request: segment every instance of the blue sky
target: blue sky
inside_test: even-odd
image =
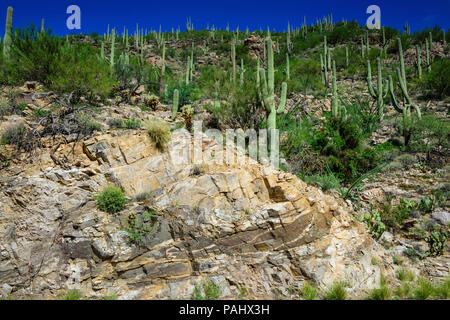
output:
[[[438,24],[448,30],[450,22],[450,0],[429,0],[425,1],[409,0],[304,0],[229,0],[225,1],[213,0],[155,0],[138,1],[96,0],[39,0],[35,2],[20,0],[0,0],[0,33],[3,37],[6,12],[8,6],[14,6],[14,27],[22,27],[32,23],[40,25],[41,19],[45,18],[46,26],[50,26],[54,32],[62,35],[73,32],[66,28],[66,22],[67,18],[66,9],[69,5],[76,4],[81,8],[82,15],[81,20],[82,33],[96,32],[102,34],[106,31],[108,24],[116,27],[121,34],[125,24],[129,30],[134,31],[138,22],[140,27],[158,29],[161,23],[163,29],[170,30],[179,26],[185,30],[186,17],[191,16],[195,29],[205,28],[208,23],[217,27],[225,28],[228,22],[233,30],[239,25],[242,31],[249,25],[250,30],[270,27],[280,31],[286,29],[287,21],[294,25],[301,25],[305,14],[309,25],[318,17],[332,13],[335,21],[341,21],[343,17],[349,20],[356,20],[362,24],[367,20],[366,8],[370,5],[375,4],[381,7],[381,24],[401,29],[407,20],[411,26],[412,31],[422,29],[427,26],[431,27]]]

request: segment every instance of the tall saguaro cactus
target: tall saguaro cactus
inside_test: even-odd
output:
[[[275,104],[274,67],[274,57],[272,41],[269,37],[267,44],[268,61],[267,80],[266,77],[266,73],[264,69],[260,68],[260,80],[262,83],[262,102],[266,110],[269,114],[267,118],[267,125],[268,129],[276,129],[276,115],[281,114],[284,110],[286,105],[287,87],[286,81],[282,83],[282,88],[281,99],[278,108]]]
[[[377,57],[377,88],[374,88],[372,84],[372,78],[370,61],[367,59],[368,71],[367,82],[370,95],[372,96],[372,98],[377,100],[378,112],[378,116],[381,122],[384,117],[384,100],[387,95],[389,87],[389,83],[386,81],[383,87],[382,73],[381,64],[381,59]]]
[[[339,101],[338,103],[339,98],[337,90],[336,78],[337,80],[336,71],[336,67],[335,60],[333,60],[332,63],[332,102],[331,109],[332,117],[338,118],[339,116],[342,120],[346,120],[347,116],[347,111],[345,107],[346,106],[339,106]]]
[[[179,90],[177,89],[175,89],[173,95],[172,115],[172,118],[175,119],[176,119],[178,111],[179,103]]]
[[[162,95],[164,94],[165,86],[165,56],[166,48],[165,41],[163,38],[162,51],[162,63],[160,79],[160,95]]]
[[[10,58],[11,51],[12,37],[12,32],[13,12],[13,8],[8,6],[7,13],[5,29],[5,34],[3,42],[3,54],[6,59]]]
[[[111,34],[111,46],[110,61],[110,65],[112,69],[114,67],[114,63],[115,47],[115,30],[113,27]]]
[[[416,45],[416,52],[417,60],[416,67],[417,65],[418,75],[419,79],[422,79],[422,68],[421,53],[418,45]]]
[[[233,84],[237,83],[236,82],[236,53],[235,42],[234,38],[231,42],[231,50],[232,68],[232,74]]]

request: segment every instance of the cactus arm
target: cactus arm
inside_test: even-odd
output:
[[[262,84],[261,89],[262,95],[262,99],[261,99],[263,104],[266,109],[267,112],[270,112],[271,110],[270,104],[268,98],[269,95],[268,90],[267,80],[266,78],[265,71],[262,67],[260,70],[260,80]]]
[[[392,76],[389,76],[389,91],[393,105],[397,112],[402,113],[403,113],[403,109],[399,104],[395,95],[393,87],[393,83]]]
[[[6,59],[9,59],[11,54],[12,34],[13,13],[13,9],[12,7],[8,7],[7,11],[7,15],[5,29],[5,33],[3,41],[3,54]]]
[[[368,74],[367,79],[368,87],[370,95],[375,99],[378,95],[376,91],[373,87],[372,82],[371,65],[369,60],[367,60],[367,70]]]

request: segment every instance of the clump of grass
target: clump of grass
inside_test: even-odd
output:
[[[200,285],[196,284],[193,293],[191,297],[192,300],[215,300],[219,299],[221,294],[220,291],[220,287],[212,281],[210,279],[209,281],[205,281]],[[203,290],[204,296],[202,293],[202,288],[203,286]]]
[[[101,300],[117,300],[118,297],[117,296],[115,293],[113,293],[102,297]]]
[[[415,277],[415,275],[413,271],[403,268],[402,268],[397,271],[397,277],[400,281],[405,282],[414,281]]]
[[[400,298],[406,298],[410,296],[412,292],[412,288],[410,284],[408,283],[402,283],[399,287],[398,286],[394,292],[394,295]]]
[[[106,187],[96,198],[98,208],[103,211],[113,214],[119,212],[124,209],[127,202],[128,202],[123,193],[122,190],[116,187]]]
[[[417,282],[417,285],[414,290],[413,295],[414,299],[419,300],[425,300],[429,298],[433,295],[434,291],[434,287],[433,283],[429,280],[425,278],[419,278]]]
[[[305,300],[313,300],[316,298],[317,294],[317,289],[310,284],[311,283],[306,282],[302,287],[300,291],[300,296]]]
[[[79,290],[75,289],[71,289],[69,290],[68,290],[64,293],[61,295],[60,299],[63,300],[81,300],[82,298],[81,292]]]
[[[450,296],[450,277],[447,277],[443,282],[435,287],[435,289],[434,296],[437,298],[448,299]]]
[[[329,288],[328,288],[324,295],[324,300],[346,300],[347,298],[347,294],[345,288],[348,287],[348,283],[344,281],[338,281],[340,282],[336,282]]]
[[[162,151],[166,149],[169,142],[171,138],[170,127],[165,123],[160,121],[154,120],[144,121],[144,126],[148,133],[156,148]]]

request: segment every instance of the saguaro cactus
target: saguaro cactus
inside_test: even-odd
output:
[[[289,55],[287,52],[286,57],[286,74],[287,80],[290,80],[290,62]]]
[[[179,104],[179,90],[177,89],[175,89],[173,95],[172,115],[172,117],[174,120],[177,116]]]
[[[268,129],[276,129],[276,117],[277,113],[280,114],[284,111],[286,105],[287,87],[286,81],[282,83],[282,88],[281,99],[278,108],[275,104],[274,75],[274,57],[272,41],[269,37],[267,44],[268,61],[267,80],[266,77],[266,73],[264,69],[260,68],[260,79],[262,83],[262,102],[266,110],[269,114],[267,118],[267,125]]]
[[[348,46],[345,47],[346,61],[346,67],[350,66],[349,65],[349,53]]]
[[[377,100],[378,112],[378,116],[381,122],[384,117],[384,100],[387,95],[390,83],[386,82],[383,87],[382,73],[381,64],[381,59],[377,57],[377,88],[372,87],[372,78],[370,61],[367,59],[368,71],[367,82],[370,95],[372,96],[372,98]]]
[[[233,84],[237,83],[236,82],[236,53],[235,42],[233,39],[231,42],[231,50],[232,68],[232,74]]]
[[[162,54],[162,63],[160,79],[160,95],[162,96],[164,93],[165,85],[164,80],[165,82],[165,55],[166,49],[165,40],[161,40],[163,41]]]
[[[115,47],[115,30],[113,27],[111,34],[111,46],[110,61],[110,65],[112,69],[114,67],[114,63]]]
[[[13,13],[13,9],[12,7],[8,7],[7,11],[7,15],[5,29],[5,34],[3,42],[3,54],[6,59],[10,58],[11,51],[12,37],[12,29]]]
[[[339,117],[343,120],[346,120],[346,110],[345,106],[339,106],[338,100],[339,98],[337,90],[336,77],[336,67],[334,59],[332,62],[332,93],[333,91],[332,100],[332,104],[331,109],[332,117],[336,117],[335,118]]]
[[[416,52],[417,60],[416,67],[417,65],[418,75],[419,79],[422,79],[422,70],[421,59],[421,55],[420,50],[418,45],[416,45]]]

